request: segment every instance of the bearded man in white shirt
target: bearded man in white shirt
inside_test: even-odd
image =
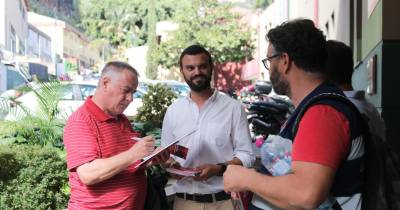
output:
[[[185,178],[179,177],[173,188],[176,193],[174,204],[174,210],[183,210],[187,209],[196,210],[233,210],[234,208],[229,194],[223,191],[222,177],[227,165],[234,164],[249,167],[254,163],[255,157],[253,153],[246,114],[240,102],[220,93],[215,89],[211,88],[211,81],[213,69],[212,57],[208,51],[199,45],[191,45],[182,52],[179,62],[181,73],[192,91],[186,97],[178,99],[168,109],[164,118],[162,130],[162,146],[165,146],[184,135],[188,135],[177,143],[190,149],[185,160],[176,156],[167,163],[167,167],[186,168],[194,168],[200,171],[196,177]]]

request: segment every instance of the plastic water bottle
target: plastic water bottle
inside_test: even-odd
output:
[[[291,171],[291,162],[292,160],[291,155],[292,145],[292,141],[277,135],[269,135],[264,143],[261,148],[261,161],[264,167],[274,176],[279,176],[287,174]]]
[[[263,136],[261,135],[259,135],[255,137],[255,144],[257,148],[259,148],[264,144],[265,140]]]

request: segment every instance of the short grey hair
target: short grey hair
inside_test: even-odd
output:
[[[120,74],[123,70],[127,70],[134,74],[137,77],[139,77],[139,74],[136,69],[135,69],[130,65],[127,63],[119,61],[111,61],[106,64],[102,70],[101,77],[108,76],[114,77]]]

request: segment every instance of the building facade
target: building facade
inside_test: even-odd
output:
[[[26,51],[27,38],[28,32],[28,24],[27,17],[28,5],[26,0],[1,0],[0,3],[0,47],[3,51],[3,56],[8,56],[9,52],[11,56],[18,55],[25,55]]]
[[[90,39],[77,29],[65,22],[57,19],[41,15],[29,11],[28,18],[29,23],[45,33],[47,36],[51,37],[52,42],[51,44],[52,58],[58,62],[64,63],[64,73],[75,74],[84,74],[85,69],[95,68],[102,63],[101,54],[101,50],[92,46]]]
[[[34,26],[30,24],[28,26],[28,38],[27,51],[26,55],[31,58],[38,58],[40,62],[52,62],[51,40],[51,38],[43,32],[38,29]]]
[[[397,52],[400,51],[400,28],[397,23],[398,13],[400,10],[400,2],[395,0],[351,0],[347,1],[337,0],[276,0],[261,14],[261,24],[266,26],[266,31],[260,30],[260,50],[263,45],[268,46],[261,38],[269,31],[267,29],[275,26],[287,20],[298,18],[307,18],[313,20],[315,24],[322,30],[328,39],[333,39],[341,41],[353,48],[354,70],[352,82],[355,90],[365,90],[367,99],[372,102],[380,112],[386,124],[388,142],[392,145],[395,150],[400,151],[400,142],[396,136],[396,132],[399,128],[397,121],[400,117],[400,100],[396,91],[396,86],[400,73],[397,62],[398,60]],[[289,11],[286,20],[284,17],[280,18],[274,13],[285,14],[285,11]],[[282,5],[276,8],[278,4]]]

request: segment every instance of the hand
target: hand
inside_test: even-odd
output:
[[[138,140],[129,150],[131,154],[135,157],[136,157],[135,160],[140,159],[151,154],[154,150],[154,148],[155,140],[153,136],[147,136],[142,138],[140,139],[142,140]]]
[[[232,199],[235,200],[239,200],[240,198],[239,192],[231,192],[230,194]]]
[[[175,161],[175,160],[171,158],[165,163],[165,167],[169,168],[173,168],[180,169],[182,168],[179,162]],[[171,178],[173,178],[179,180],[183,178],[184,178],[186,177],[182,176],[176,174],[170,173]]]
[[[147,167],[148,167],[159,164],[166,162],[168,159],[169,161],[170,154],[168,150],[165,150],[159,154],[158,155],[154,157],[154,159],[150,161],[147,165]],[[153,152],[155,153],[163,149],[163,147],[159,147]]]
[[[194,177],[194,180],[199,181],[204,181],[213,176],[215,176],[220,172],[221,168],[221,166],[213,164],[203,164],[205,165],[198,166],[197,169],[201,170],[201,172],[198,176]]]
[[[239,192],[248,190],[246,184],[247,182],[245,178],[247,177],[251,177],[250,171],[251,173],[253,169],[248,169],[242,166],[236,165],[228,165],[223,177],[224,190],[228,193],[235,192]]]

